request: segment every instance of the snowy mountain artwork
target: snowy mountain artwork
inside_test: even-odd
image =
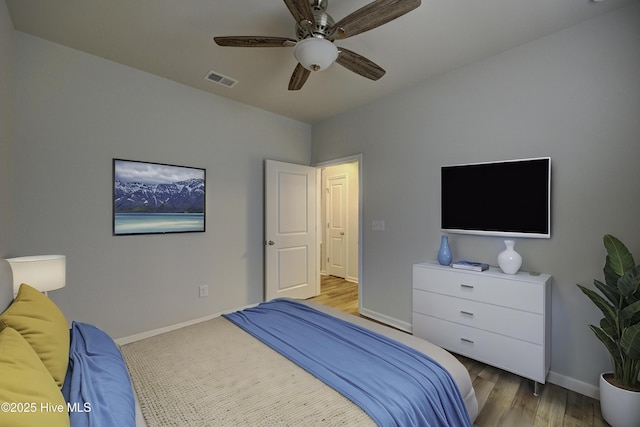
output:
[[[154,163],[113,159],[113,235],[160,233],[193,232],[205,232],[205,169],[178,166]]]

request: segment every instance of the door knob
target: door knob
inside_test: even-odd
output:
[[[344,235],[345,233],[344,232],[340,232],[340,235]]]
[[[275,245],[275,242],[271,240],[269,240],[268,243],[268,245],[272,246]]]

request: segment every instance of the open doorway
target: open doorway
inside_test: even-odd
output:
[[[361,307],[361,296],[362,292],[361,271],[362,206],[362,163],[361,154],[325,162],[315,165],[320,171],[320,235],[320,262],[321,282],[329,284],[334,298],[344,288],[343,299],[357,299],[358,312]]]

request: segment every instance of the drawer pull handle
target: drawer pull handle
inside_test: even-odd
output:
[[[460,286],[463,288],[472,289],[475,287],[473,285],[461,284]]]
[[[474,343],[474,341],[469,339],[464,338],[460,338],[461,341],[472,344]]]
[[[466,315],[470,316],[474,316],[474,313],[462,310],[461,309],[460,313]]]

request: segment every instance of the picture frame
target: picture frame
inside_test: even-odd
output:
[[[131,235],[206,232],[206,169],[150,162],[113,158],[112,215],[113,235]]]

